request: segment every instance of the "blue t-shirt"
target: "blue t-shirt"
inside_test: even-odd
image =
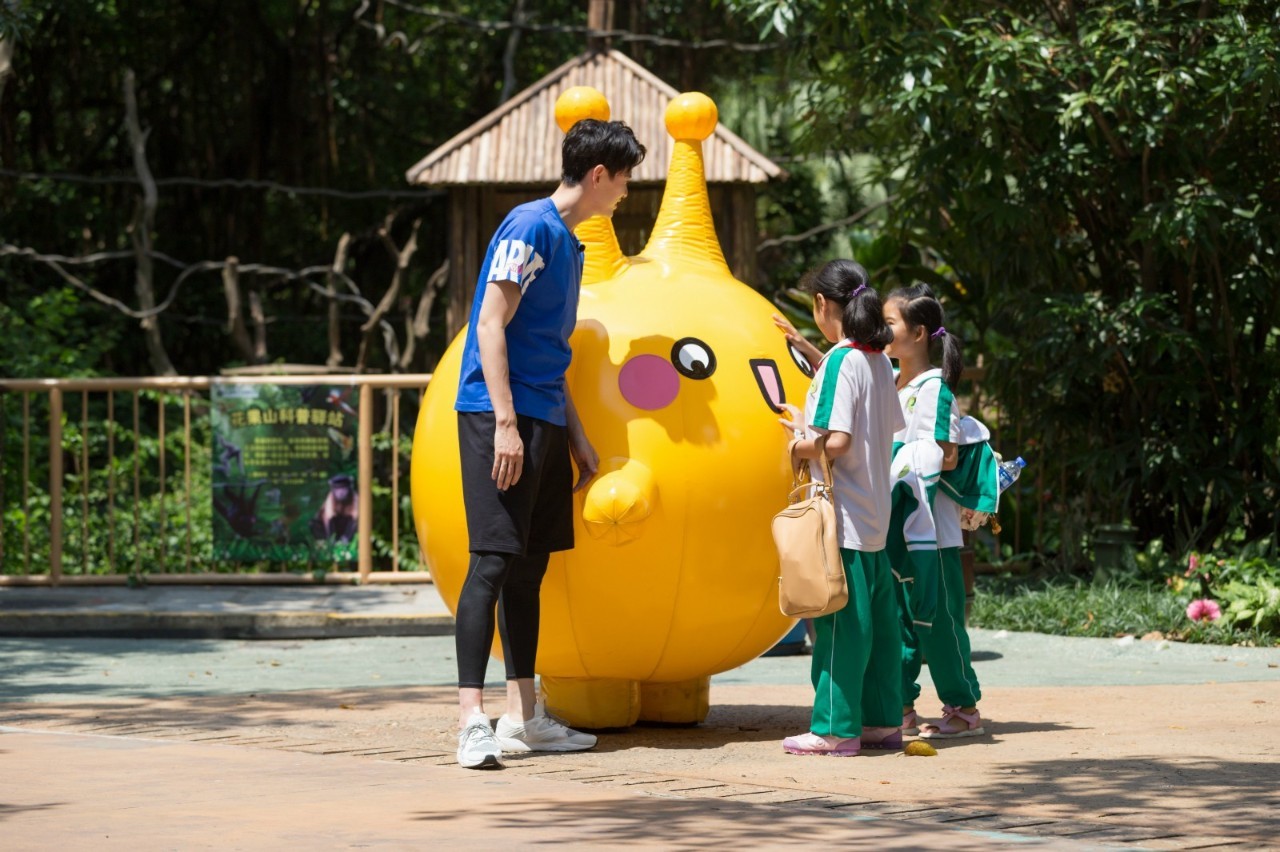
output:
[[[516,206],[502,222],[490,243],[480,271],[465,342],[455,410],[463,412],[493,411],[482,369],[476,333],[480,309],[488,283],[505,280],[519,283],[522,296],[506,332],[510,385],[516,413],[561,425],[566,425],[564,376],[572,358],[569,339],[575,327],[583,265],[583,248],[561,218],[552,200],[546,198]]]

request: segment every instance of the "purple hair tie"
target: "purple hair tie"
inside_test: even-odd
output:
[[[936,339],[940,337],[945,336],[947,332],[944,326],[940,326],[937,330],[930,335],[930,339]]]
[[[861,292],[867,288],[867,284],[863,283],[858,286],[851,294],[849,298],[852,299],[858,296]]]

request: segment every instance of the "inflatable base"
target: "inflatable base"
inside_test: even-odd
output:
[[[541,678],[541,694],[548,712],[574,728],[590,730],[627,728],[639,721],[675,725],[694,725],[704,721],[709,711],[710,676],[680,682],[654,683],[615,679],[586,679],[545,676]]]

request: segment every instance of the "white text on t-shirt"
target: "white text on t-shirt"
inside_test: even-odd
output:
[[[518,282],[522,295],[545,266],[545,262],[541,255],[535,251],[534,247],[516,239],[505,239],[500,241],[495,248],[488,275],[488,282],[506,280]]]

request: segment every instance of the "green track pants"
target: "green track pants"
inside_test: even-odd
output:
[[[905,705],[912,705],[922,692],[918,683],[922,665],[926,660],[938,696],[944,704],[956,707],[974,706],[982,699],[979,684],[971,664],[971,648],[965,625],[965,591],[959,548],[944,548],[938,552],[941,565],[937,608],[931,630],[917,630],[913,624],[908,595],[903,587],[897,593],[903,650],[902,689]]]
[[[864,724],[877,727],[898,727],[901,719],[901,672],[903,655],[894,592],[895,583],[886,553],[840,550],[849,591],[848,605],[836,612],[813,620],[815,635],[811,674],[815,695],[810,731],[818,735],[845,738],[860,736]]]

